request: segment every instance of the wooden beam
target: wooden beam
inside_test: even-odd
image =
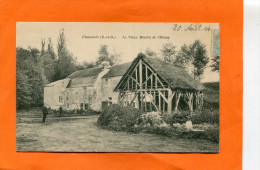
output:
[[[153,102],[153,98],[150,97],[150,95],[148,95],[151,100],[151,102],[157,110],[158,112],[159,110],[159,109],[155,103],[154,104],[155,99]],[[147,92],[144,93],[147,94]],[[155,94],[154,95],[155,97]]]
[[[124,92],[139,92],[144,91],[142,92],[147,91],[159,91],[157,90],[163,91],[167,91],[170,89],[168,88],[160,88],[158,89],[140,89],[128,90],[124,90]]]
[[[120,106],[121,104],[121,90],[118,94],[118,102],[117,102]]]
[[[133,99],[131,100],[130,105],[131,106],[135,99],[137,95],[137,93],[135,91]]]
[[[121,79],[119,83],[116,87],[117,91],[121,86],[124,81],[127,77],[127,76],[123,77],[122,78],[122,82]],[[136,67],[137,66],[139,65],[137,63],[136,66],[134,62],[129,68],[127,71],[129,72],[127,73],[131,72],[133,67],[134,67],[133,71]]]
[[[142,81],[143,83],[142,78],[142,60],[139,60],[139,72],[140,86],[140,90],[142,90]],[[143,92],[142,91],[140,92],[141,96],[141,113],[143,113]]]
[[[142,63],[147,66],[147,67],[152,73],[153,75],[154,73],[154,77],[155,76],[157,81],[155,82],[156,84],[155,85],[157,89],[157,82],[158,80],[164,89],[166,87],[164,85],[158,77],[157,73],[155,73],[146,63]]]
[[[158,93],[159,106],[159,111],[161,111],[161,96],[159,92]]]
[[[174,95],[175,92],[171,92],[173,91],[170,89],[168,91],[168,105],[167,112],[170,113],[172,112],[172,99]]]
[[[166,98],[165,97],[165,91],[163,91],[163,98],[164,96],[163,105],[163,114],[165,111],[165,102],[167,101],[168,102]],[[166,99],[166,100],[165,101],[165,99]]]
[[[135,69],[136,81],[136,90],[137,88],[137,84],[138,80],[137,69]],[[133,80],[134,80],[134,79],[133,78]]]
[[[148,81],[152,76],[154,74],[152,74],[142,83],[144,84],[147,83]],[[147,84],[146,84],[146,88],[147,86]]]
[[[132,77],[131,76],[132,81],[135,81],[137,85],[141,86],[140,85],[137,81],[138,80],[136,80]]]
[[[147,85],[148,71],[146,64],[145,67],[145,73],[146,71],[145,76],[145,87],[147,90]]]
[[[178,111],[178,106],[181,95],[182,95],[181,92],[176,92],[176,100],[175,107],[175,111]]]
[[[158,81],[158,78],[156,74],[154,74],[155,76],[155,88],[157,89],[158,88],[157,86],[158,82],[157,84]]]
[[[151,74],[151,90],[153,87],[153,74]]]
[[[160,90],[158,90],[159,94],[163,97],[164,101],[166,101],[168,104],[168,101],[165,96],[165,92],[162,93]],[[164,93],[164,94],[163,95],[163,93]]]

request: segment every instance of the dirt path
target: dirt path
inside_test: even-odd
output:
[[[116,132],[99,128],[96,123],[98,116],[83,116],[85,117],[57,118],[51,120],[47,118],[47,123],[44,125],[40,123],[40,118],[26,118],[18,119],[16,127],[17,135],[17,141],[16,145],[17,151],[32,151],[73,152],[71,151],[78,152],[203,152],[216,152],[218,149],[218,144],[203,140],[192,140],[176,138],[169,138],[153,134],[141,133]]]

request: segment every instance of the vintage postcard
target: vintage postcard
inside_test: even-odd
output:
[[[218,23],[95,23],[73,22],[16,22],[16,151],[47,152],[188,152],[219,153],[219,93],[220,29]]]

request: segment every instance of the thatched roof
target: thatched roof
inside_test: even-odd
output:
[[[183,69],[178,66],[155,59],[153,59],[145,57],[144,59],[160,76],[166,80],[171,87],[171,88],[176,89],[184,89],[199,90],[203,90],[204,88],[202,84],[197,81],[193,79],[187,71]]]
[[[195,90],[203,90],[204,88],[202,84],[192,78],[188,73],[188,72],[178,66],[176,66],[170,63],[166,63],[157,59],[155,59],[149,58],[144,55],[145,54],[139,53],[132,63],[132,65],[133,65],[137,64],[139,60],[142,60],[154,70],[158,75],[160,77],[166,81],[169,86],[173,89]],[[130,66],[118,84],[115,89],[116,91],[119,87],[119,85],[125,81],[125,77],[133,70],[130,69],[135,68]]]
[[[90,68],[82,70],[77,71],[68,76],[67,78],[74,78],[87,77],[98,76],[98,75],[101,71],[102,73],[103,67],[96,67],[94,68]]]
[[[126,63],[112,66],[107,74],[106,74],[101,78],[107,78],[112,77],[123,76],[124,74],[131,64],[131,62],[127,63]]]

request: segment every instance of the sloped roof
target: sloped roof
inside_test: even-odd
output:
[[[107,74],[106,74],[101,78],[107,78],[112,77],[123,76],[128,68],[130,67],[131,63],[131,62],[127,63],[126,63],[112,66]]]
[[[74,78],[87,77],[98,76],[98,75],[101,71],[102,73],[103,67],[93,67],[95,68],[90,68],[82,70],[77,71],[68,76],[67,78]]]
[[[94,86],[94,84],[96,81],[97,76],[94,76],[90,77],[83,77],[75,78],[71,79],[71,80],[68,86],[67,87],[67,88],[80,87],[84,86],[86,87],[90,87]]]
[[[140,60],[142,60],[147,64],[161,77],[165,80],[172,89],[178,89],[197,90],[203,90],[204,88],[202,84],[192,78],[188,73],[188,72],[181,68],[172,64],[168,63],[166,63],[157,59],[155,59],[149,58],[144,55],[145,54],[139,53],[137,57],[134,60],[131,65],[135,65]],[[116,91],[119,87],[120,85],[124,80],[125,82],[125,77],[131,72],[132,66],[129,66],[129,67],[122,78],[121,79],[115,89]]]
[[[182,89],[187,89],[202,90],[204,89],[203,85],[196,80],[195,81],[187,71],[183,69],[178,66],[155,59],[153,59],[145,57],[144,59],[158,74],[166,80],[173,89],[181,88]]]
[[[48,84],[44,86],[47,87],[53,87],[53,86],[62,88],[66,88],[68,84],[70,81],[71,80],[67,78],[65,79],[59,80]]]

